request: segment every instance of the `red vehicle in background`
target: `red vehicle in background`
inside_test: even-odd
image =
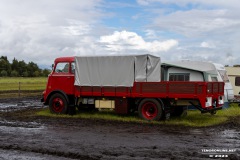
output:
[[[132,112],[137,111],[140,117],[147,120],[157,120],[165,118],[171,115],[181,114],[185,105],[193,105],[203,113],[210,112],[211,114],[215,114],[217,110],[221,109],[224,102],[224,82],[197,82],[169,81],[161,81],[161,77],[165,75],[161,67],[160,57],[158,57],[147,54],[145,55],[115,56],[81,57],[63,57],[55,59],[53,70],[48,78],[46,89],[43,93],[42,101],[43,101],[45,105],[49,105],[51,112],[56,113],[66,114],[71,107],[75,109],[76,107],[80,108],[84,106],[94,107],[98,109],[107,108],[113,109],[116,113],[125,114]]]

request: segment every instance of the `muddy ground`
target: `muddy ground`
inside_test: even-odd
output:
[[[42,109],[42,105],[38,102],[40,98],[25,98],[23,99],[10,99],[0,100],[0,159],[29,159],[34,160],[51,159],[55,160],[76,159],[90,160],[101,159],[145,160],[152,159],[205,159],[240,159],[240,118],[234,119],[225,124],[213,127],[194,128],[174,126],[129,123],[117,122],[112,122],[103,120],[67,119],[54,118],[35,116],[34,113]]]

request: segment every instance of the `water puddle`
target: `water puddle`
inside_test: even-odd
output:
[[[19,101],[15,100],[11,101],[10,100],[6,102],[1,103],[0,101],[0,112],[4,112],[13,111],[19,110],[29,107],[38,108],[42,108],[43,106],[42,102],[39,101],[41,100],[32,99],[28,99],[30,100],[23,100]]]
[[[12,133],[19,133],[17,134],[25,133],[25,134],[27,133],[31,135],[31,134],[36,133],[41,133],[41,130],[44,129],[44,126],[40,126],[35,128],[29,128],[25,126],[23,127],[24,126],[20,127],[14,127],[10,126],[12,127],[6,126],[0,126],[0,131],[2,134],[7,133],[7,134]]]
[[[0,132],[2,135],[7,134],[9,135],[10,134],[16,135],[16,132],[19,136],[20,134],[25,135],[30,135],[30,136],[34,134],[40,134],[45,127],[39,123],[35,122],[28,122],[12,121],[0,120]]]
[[[240,142],[240,131],[236,131],[235,129],[230,130],[232,129],[230,129],[222,131],[220,135],[221,135],[221,137],[229,139],[239,140]]]
[[[17,107],[17,104],[13,104],[5,103],[0,103],[0,109],[12,108]]]
[[[206,134],[204,130],[200,129],[193,129],[189,130],[190,134],[193,135],[201,135]]]
[[[30,128],[39,128],[42,126],[38,123],[36,122],[26,122],[12,121],[0,120],[0,127],[3,126],[11,127],[15,127]]]

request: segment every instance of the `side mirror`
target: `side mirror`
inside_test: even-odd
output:
[[[52,71],[54,68],[54,64],[52,64]]]

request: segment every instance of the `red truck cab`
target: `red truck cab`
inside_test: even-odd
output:
[[[63,57],[55,59],[55,61],[53,66],[53,70],[48,77],[48,80],[46,89],[44,92],[43,96],[43,100],[47,106],[48,103],[49,105],[49,101],[51,102],[52,102],[55,107],[53,107],[53,111],[56,112],[64,112],[62,104],[63,105],[64,105],[62,100],[59,97],[55,96],[54,96],[53,100],[52,98],[53,95],[57,93],[64,95],[64,97],[70,97],[67,95],[74,95],[74,76],[75,68],[74,57]],[[69,99],[65,99],[67,100],[68,103],[69,101]],[[51,101],[50,101],[51,98],[52,100]]]

